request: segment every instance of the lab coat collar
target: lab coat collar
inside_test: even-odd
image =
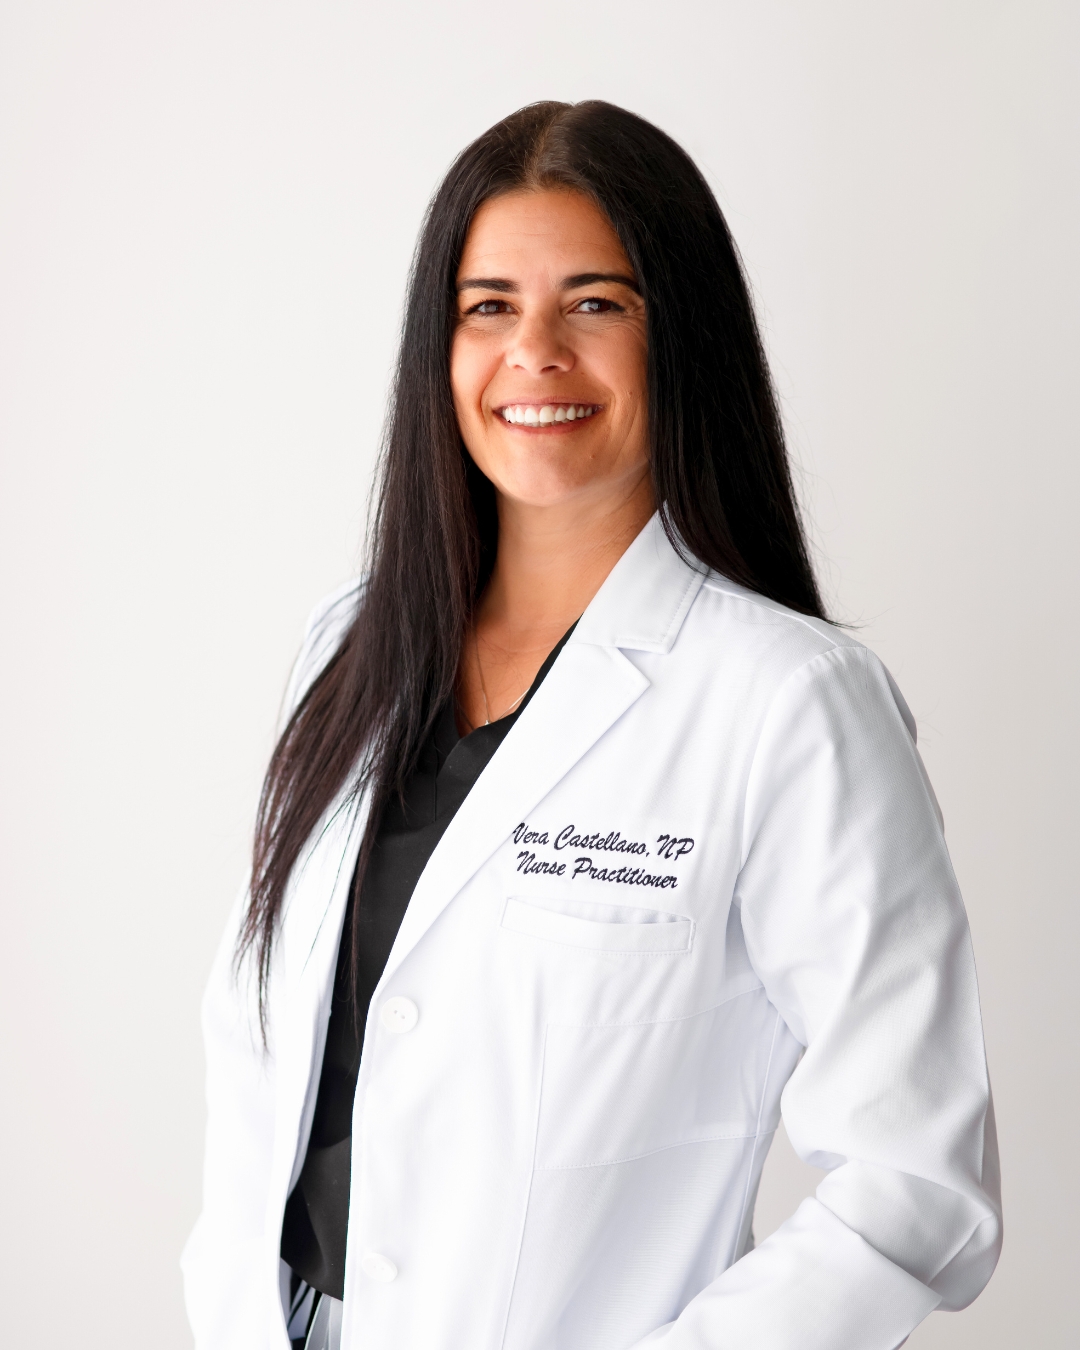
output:
[[[705,568],[684,562],[669,540],[657,510],[620,559],[579,621],[570,642],[668,654],[705,576]]]
[[[608,576],[545,679],[470,792],[433,853],[415,889],[377,991],[376,998],[446,906],[519,824],[644,692],[651,683],[619,648],[668,653],[705,575],[681,560],[664,533],[658,515],[654,515]]]

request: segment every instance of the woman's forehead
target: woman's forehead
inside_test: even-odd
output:
[[[632,271],[621,241],[604,213],[587,195],[568,189],[554,188],[506,193],[484,203],[475,214],[467,236],[458,273],[459,284],[464,277],[502,277],[508,269],[516,273],[553,269],[560,274],[613,269]]]

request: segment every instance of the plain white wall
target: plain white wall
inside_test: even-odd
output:
[[[501,115],[534,98],[606,97],[650,117],[689,148],[716,187],[755,284],[832,603],[891,666],[915,711],[972,920],[1004,1158],[1007,1240],[999,1275],[969,1313],[932,1316],[910,1345],[992,1350],[1077,1344],[1076,1311],[1076,781],[1077,225],[1077,6],[1048,0],[711,0],[550,0],[544,5],[170,0],[6,3],[0,16],[0,431],[2,435],[2,1038],[0,1336],[4,1344],[186,1347],[176,1256],[197,1211],[203,1115],[197,1005],[213,949],[241,870],[274,715],[306,611],[355,567],[409,255],[425,201],[456,150]],[[779,1223],[814,1178],[779,1144],[758,1206],[759,1235]]]

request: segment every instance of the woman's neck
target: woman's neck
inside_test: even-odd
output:
[[[540,508],[499,500],[500,533],[496,564],[477,611],[473,632],[463,651],[457,691],[458,728],[462,733],[514,710],[549,653],[586,608],[618,560],[641,531],[655,509],[650,478],[646,475],[621,498],[587,506]]]
[[[612,569],[655,511],[651,482],[646,476],[623,499],[581,506],[535,507],[503,500],[499,501],[499,545],[495,567],[478,609],[477,628],[482,640],[496,641],[500,648],[515,650],[542,648],[545,655],[588,605]]]

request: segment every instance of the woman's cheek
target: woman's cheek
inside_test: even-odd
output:
[[[498,357],[491,350],[490,342],[479,341],[463,332],[456,336],[451,349],[450,375],[455,407],[459,420],[464,416],[472,423],[483,420],[482,401],[484,392],[498,366]]]

